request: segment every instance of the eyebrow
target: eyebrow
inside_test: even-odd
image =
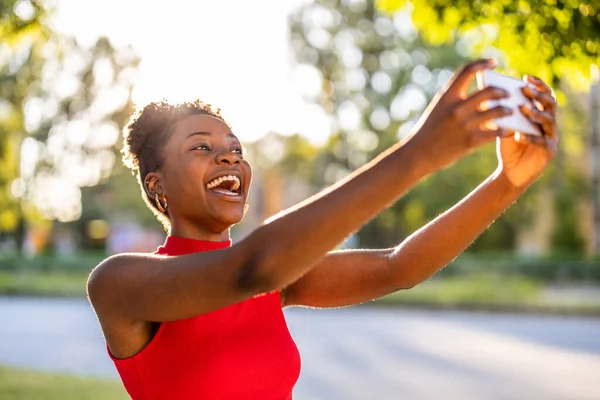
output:
[[[191,137],[196,135],[205,136],[212,136],[212,133],[210,132],[199,131],[197,132],[193,132],[187,135],[186,140]],[[239,139],[232,133],[228,133],[227,136],[235,139],[239,141]]]

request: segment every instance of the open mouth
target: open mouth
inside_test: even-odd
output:
[[[227,175],[215,179],[206,184],[206,188],[215,192],[218,193],[229,196],[241,196],[241,183],[239,178],[235,176],[231,175]]]

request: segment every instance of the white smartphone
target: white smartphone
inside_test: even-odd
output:
[[[538,125],[533,123],[520,111],[519,106],[525,104],[534,107],[532,101],[523,94],[521,89],[528,85],[533,87],[533,85],[521,80],[495,72],[491,70],[485,70],[477,73],[477,85],[480,90],[489,86],[497,87],[505,90],[510,93],[510,97],[498,100],[487,100],[484,105],[485,110],[500,105],[513,109],[513,114],[505,117],[495,119],[494,123],[504,129],[525,134],[538,136],[542,135],[541,129]]]

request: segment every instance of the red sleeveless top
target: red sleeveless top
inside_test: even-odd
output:
[[[127,359],[116,359],[109,353],[132,400],[242,400],[291,400],[293,388],[299,376],[300,368],[300,355],[287,326],[281,307],[279,292],[271,292],[189,319],[171,322],[163,322],[151,342],[137,354]],[[159,247],[156,253],[171,256],[222,249],[230,246],[232,242],[212,242],[169,236],[163,246]]]

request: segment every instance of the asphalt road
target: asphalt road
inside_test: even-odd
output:
[[[288,323],[302,354],[303,368],[295,393],[296,400],[412,399],[491,399],[600,400],[600,319],[544,316],[396,310],[364,308],[317,310],[296,309],[287,310]],[[4,364],[100,376],[117,377],[116,371],[105,353],[104,344],[97,322],[88,304],[82,300],[0,298],[0,364]]]

